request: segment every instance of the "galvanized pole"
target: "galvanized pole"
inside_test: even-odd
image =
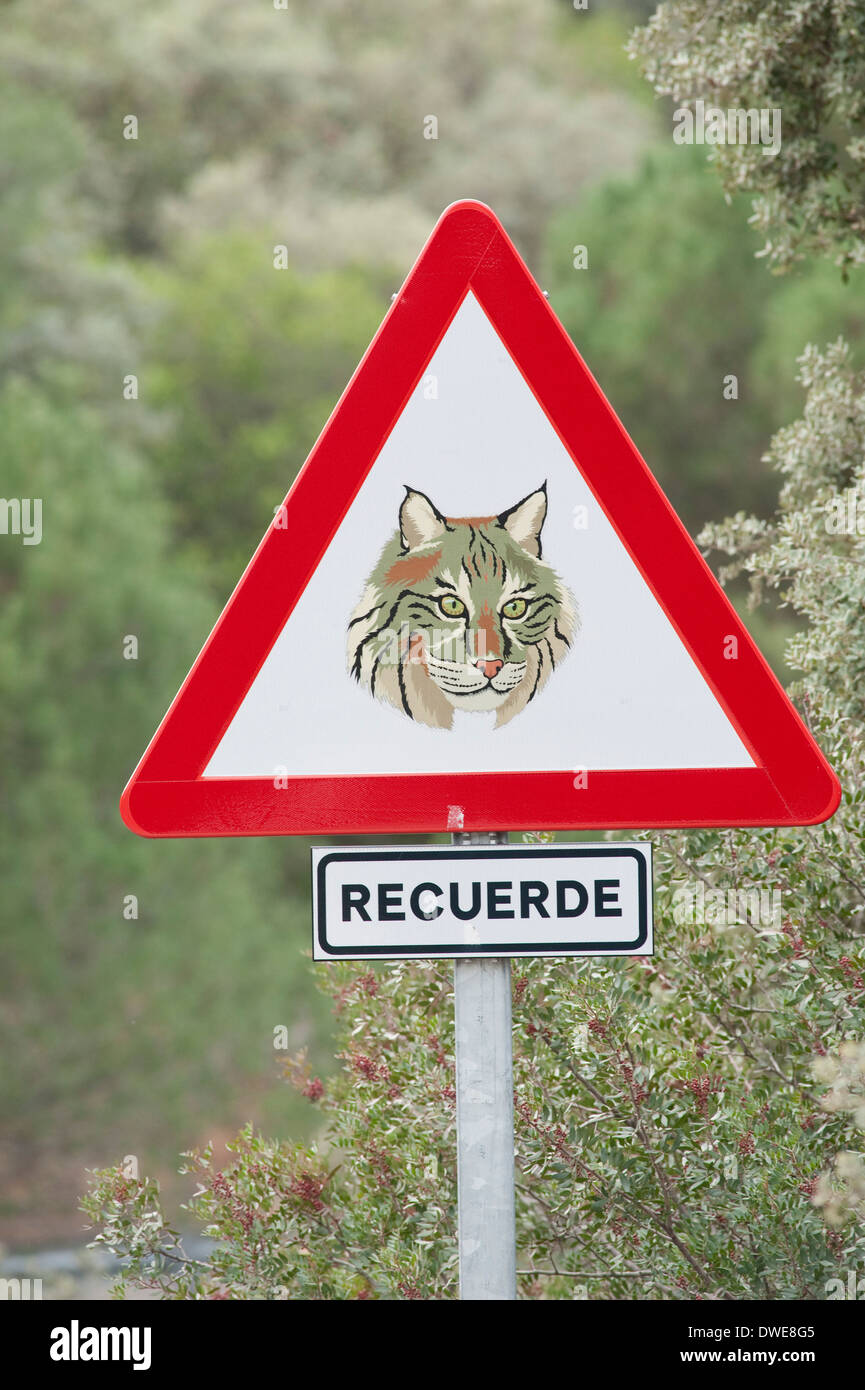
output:
[[[458,1224],[460,1299],[465,1300],[514,1300],[516,1295],[511,974],[509,958],[455,959],[454,968],[458,1175]],[[507,843],[507,833],[489,832],[453,833],[454,845],[486,845]]]

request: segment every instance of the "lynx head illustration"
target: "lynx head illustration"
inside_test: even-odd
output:
[[[534,699],[567,654],[579,625],[574,598],[554,571],[541,557],[541,533],[547,510],[546,484],[503,513],[481,517],[445,517],[426,495],[408,486],[399,511],[399,528],[386,545],[349,622],[347,648],[349,673],[373,695],[419,722],[438,728],[452,728],[454,711],[497,711],[496,728],[508,722]]]

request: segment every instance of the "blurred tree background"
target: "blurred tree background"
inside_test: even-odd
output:
[[[628,33],[654,6],[615,0],[579,12],[562,0],[433,0],[419,13],[394,0],[234,3],[230,0],[82,0],[58,10],[11,0],[0,41],[0,404],[4,496],[43,497],[43,543],[33,547],[7,536],[0,547],[0,744],[3,754],[0,1021],[0,1241],[20,1244],[78,1236],[82,1171],[135,1153],[143,1169],[170,1177],[178,1145],[229,1135],[244,1121],[302,1138],[309,1113],[280,1086],[272,1039],[279,1024],[325,1068],[331,1020],[308,978],[308,858],[306,841],[142,842],[123,828],[116,807],[121,789],[439,213],[466,195],[491,203],[549,293],[553,306],[691,530],[736,510],[768,512],[776,490],[761,456],[770,435],[802,409],[792,365],[803,344],[845,334],[857,354],[863,341],[863,299],[829,264],[768,276],[743,207],[725,204],[703,154],[672,146],[669,103],[656,99],[624,51]],[[756,630],[780,668],[780,629]],[[273,246],[288,247],[288,269],[274,270]],[[125,636],[138,637],[138,660],[123,659]],[[738,400],[722,395],[728,373],[738,376]],[[138,377],[138,399],[124,399],[123,379]],[[574,268],[574,246],[587,246],[588,268]],[[138,897],[138,919],[123,917],[127,895]],[[424,139],[426,116],[438,118],[438,139]],[[137,139],[123,138],[127,117],[137,117]]]

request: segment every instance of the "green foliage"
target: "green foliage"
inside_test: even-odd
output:
[[[844,285],[834,267],[824,262],[796,269],[771,283],[772,291],[766,303],[763,335],[752,356],[752,372],[761,397],[773,411],[773,423],[780,425],[794,419],[801,411],[801,387],[790,372],[790,344],[826,343],[841,335],[850,345],[852,357],[862,364],[865,341],[865,303],[858,277]]]
[[[527,7],[516,0],[439,0],[418,19],[398,0],[325,0],[314,6],[295,0],[279,11],[270,3],[228,6],[221,0],[157,0],[130,15],[109,0],[82,0],[53,12],[19,2],[6,6],[0,68],[22,76],[33,91],[55,93],[87,128],[89,160],[80,185],[114,246],[142,255],[165,249],[177,235],[196,237],[217,227],[260,226],[307,265],[410,261],[444,205],[468,193],[492,203],[530,254],[535,254],[548,214],[586,180],[600,177],[611,164],[627,166],[650,132],[637,102],[595,72],[595,44],[590,27],[563,53],[555,5]],[[139,118],[139,139],[123,140],[121,122],[130,112]],[[438,140],[423,138],[427,114],[440,118]]]
[[[700,99],[720,109],[779,109],[782,114],[782,141],[779,153],[768,158],[759,144],[719,144],[711,149],[728,192],[746,190],[755,193],[753,224],[767,238],[762,253],[780,271],[811,252],[830,257],[845,270],[865,264],[865,12],[859,0],[737,0],[707,5],[704,0],[666,0],[631,41],[630,50],[657,91],[685,105]]]
[[[790,345],[825,340],[841,331],[861,341],[863,321],[862,297],[829,266],[805,267],[780,280],[768,277],[753,254],[753,240],[744,223],[741,199],[724,204],[700,151],[677,147],[647,157],[637,174],[590,189],[575,206],[558,213],[550,225],[544,255],[544,275],[553,306],[676,509],[695,530],[709,516],[745,509],[765,512],[772,507],[776,488],[769,468],[757,466],[768,435],[800,410],[801,391],[790,378]],[[587,247],[588,268],[575,268],[574,248]],[[725,377],[737,378],[738,397],[725,399]]]
[[[388,300],[371,275],[350,268],[306,277],[294,269],[274,269],[272,248],[263,240],[234,236],[197,242],[174,267],[167,266],[150,278],[163,308],[152,351],[152,367],[143,375],[143,393],[173,421],[173,428],[153,447],[166,493],[175,504],[176,529],[184,540],[196,542],[212,566],[221,596],[229,594],[382,319]]]
[[[789,661],[807,677],[793,687],[794,694],[810,701],[812,688],[818,692],[825,735],[845,758],[843,769],[849,772],[848,791],[858,785],[861,723],[865,709],[861,677],[865,671],[859,614],[865,603],[865,567],[862,562],[865,512],[860,500],[865,479],[865,379],[851,369],[848,346],[840,339],[823,353],[811,345],[801,357],[799,379],[809,392],[802,417],[776,434],[766,457],[784,478],[777,519],[767,523],[741,513],[719,525],[706,527],[698,541],[734,557],[721,573],[725,579],[747,575],[755,604],[768,591],[776,593],[784,603],[808,620],[808,626],[791,641]],[[853,530],[848,530],[852,502]],[[835,521],[843,513],[843,529]]]
[[[0,221],[4,229],[0,253],[0,379],[8,373],[25,374],[49,385],[56,397],[98,399],[108,373],[115,403],[121,401],[117,360],[133,364],[137,355],[132,341],[145,316],[141,296],[126,268],[92,253],[92,211],[74,199],[76,185],[86,162],[86,133],[55,96],[40,94],[0,77]]]
[[[196,1178],[196,1192],[186,1211],[215,1243],[210,1260],[189,1263],[178,1235],[164,1217],[158,1185],[150,1179],[127,1180],[119,1169],[95,1171],[84,1208],[101,1229],[94,1242],[123,1253],[129,1262],[117,1293],[123,1294],[130,1283],[160,1290],[171,1298],[420,1298],[446,1296],[455,1282],[455,1159],[452,1004],[449,967],[406,964],[378,972],[339,967],[319,971],[319,983],[331,995],[339,1020],[344,1075],[333,1087],[312,1075],[303,1054],[285,1068],[296,1089],[328,1116],[325,1142],[307,1148],[267,1141],[247,1127],[230,1148],[234,1158],[227,1170],[215,1165],[211,1148],[188,1153],[182,1172]]]
[[[723,205],[699,155],[679,148],[650,156],[632,179],[607,182],[553,220],[548,240],[546,278],[554,308],[674,505],[691,525],[699,525],[714,506],[722,514],[735,507],[767,508],[772,495],[770,474],[753,469],[773,419],[753,380],[749,362],[762,333],[762,320],[770,286],[753,254],[739,208]],[[724,399],[725,377],[732,372],[738,378],[740,399]],[[588,268],[574,268],[574,246],[587,246]]]
[[[67,1152],[101,1142],[123,1153],[162,1150],[168,1126],[213,1126],[215,1098],[225,1096],[226,1075],[247,1078],[272,1065],[273,1026],[290,1024],[297,1044],[323,1023],[303,994],[297,950],[291,950],[280,972],[271,965],[284,954],[286,914],[298,944],[305,939],[306,897],[285,879],[275,843],[246,841],[228,853],[217,843],[150,843],[131,836],[119,820],[117,799],[131,768],[130,749],[142,750],[217,612],[190,560],[169,552],[169,514],[149,467],[88,408],[73,409],[21,379],[10,379],[0,395],[0,432],[4,441],[4,485],[9,496],[42,499],[42,543],[28,546],[17,535],[4,536],[0,554],[0,708],[0,758],[8,774],[0,810],[0,870],[3,880],[3,990],[0,1048],[15,1063],[3,1069],[0,1096],[8,1153],[31,1152],[34,1138],[62,1135]],[[253,1103],[260,1119],[279,1120],[265,1086]],[[138,637],[138,660],[123,659],[124,637]],[[123,917],[128,895],[138,898],[138,918]],[[141,1105],[155,1089],[159,1106]]]

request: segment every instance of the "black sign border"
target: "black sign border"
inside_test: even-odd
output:
[[[519,957],[526,956],[624,955],[636,953],[648,940],[648,872],[652,862],[652,844],[638,849],[633,846],[586,846],[522,847],[496,846],[480,847],[398,848],[387,850],[334,850],[322,856],[317,865],[316,882],[316,919],[314,926],[320,948],[329,958],[459,958],[470,955]],[[327,940],[325,873],[328,865],[334,862],[446,860],[458,858],[477,859],[602,858],[634,857],[638,867],[638,933],[635,942],[538,943],[520,948],[511,943],[485,943],[456,949],[424,944],[416,946],[332,946]]]

